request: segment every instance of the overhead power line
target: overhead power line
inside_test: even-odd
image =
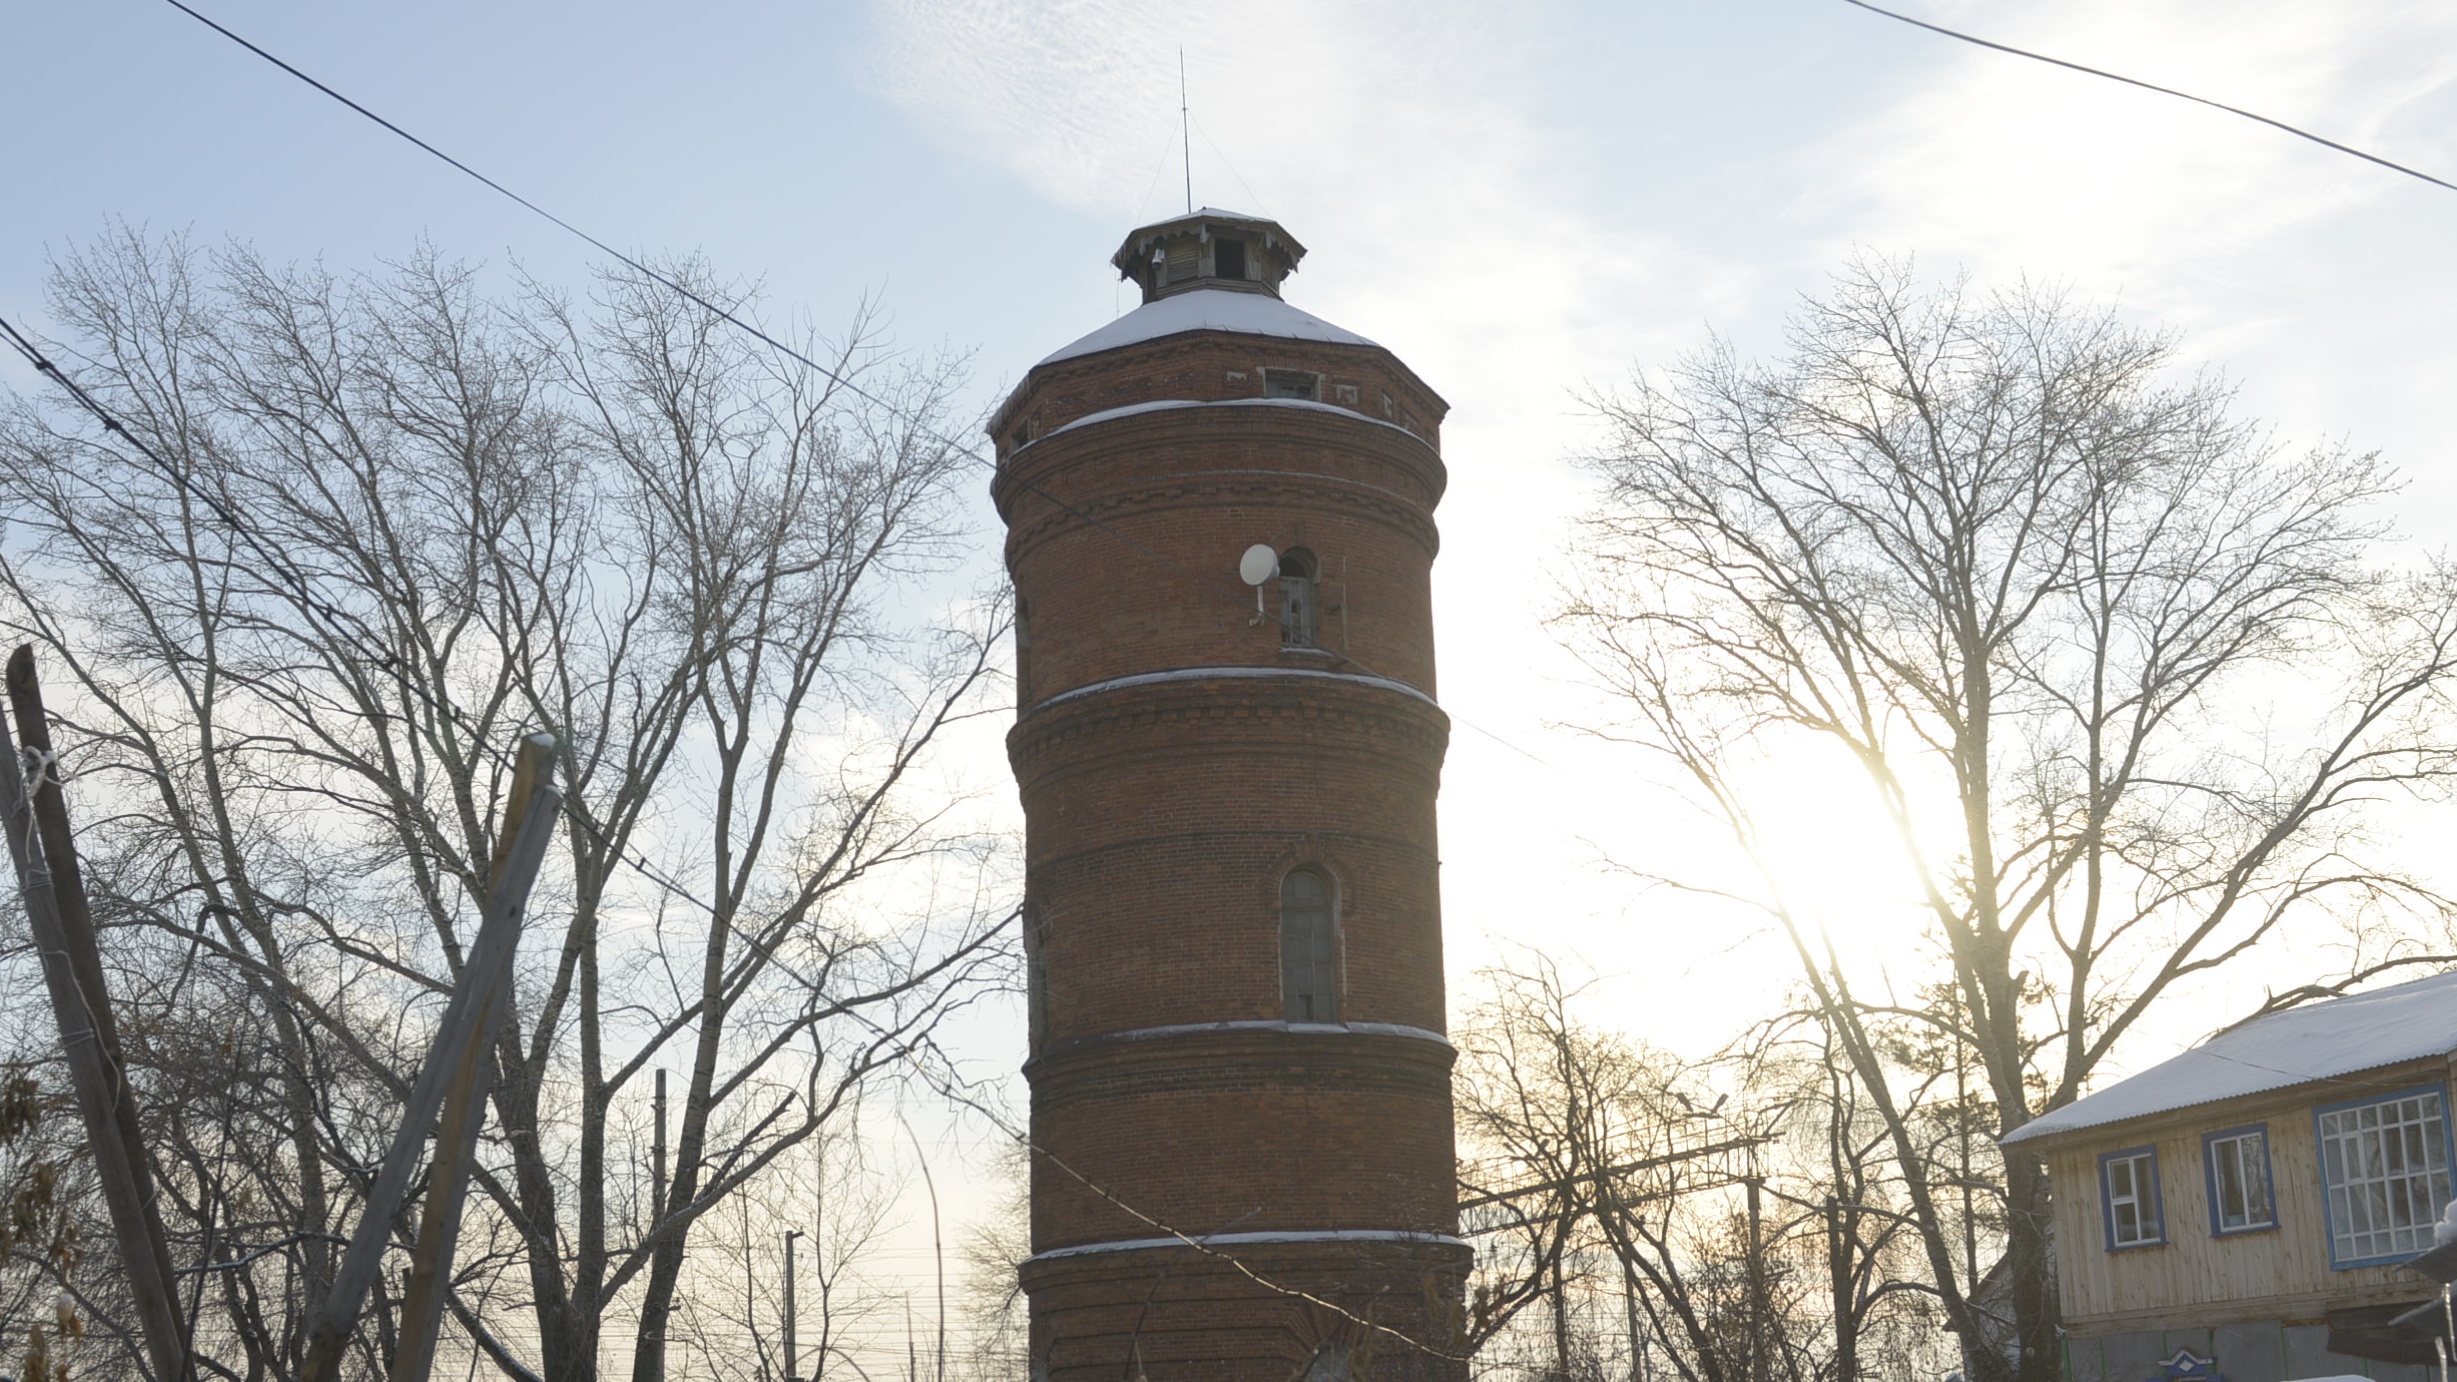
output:
[[[995,459],[981,455],[977,445],[951,437],[778,338],[683,283],[624,252],[423,139],[180,0],[164,0],[174,8],[355,113],[584,242],[638,274],[663,287],[842,388],[896,416],[903,417],[952,450],[995,467]],[[1160,555],[1088,513],[1061,501],[1028,479],[1024,487],[1151,556]]]
[[[998,471],[996,457],[983,454],[977,444],[952,438],[923,419],[870,392],[841,373],[807,355],[670,276],[637,259],[451,155],[180,0],[164,2],[360,116],[588,244],[633,271],[671,291],[856,396],[906,421],[951,449]],[[1187,572],[1187,564],[1148,545],[1078,505],[1060,498],[1026,475],[1013,478],[1025,490],[1159,564]],[[1555,765],[1497,733],[1453,713],[1452,720],[1545,768],[1562,771]],[[1368,675],[1383,675],[1351,655],[1347,660]]]
[[[340,639],[394,674],[414,696],[438,713],[466,726],[466,714],[439,688],[430,693],[357,615],[316,597],[306,577],[264,545],[250,525],[179,466],[171,464],[43,353],[33,339],[0,319],[0,338],[39,372],[59,385],[112,436],[122,439],[175,484],[204,502],[233,535],[259,554],[308,609],[339,625]],[[654,269],[437,148],[179,0],[165,2],[333,100],[793,360],[895,416],[902,417],[956,451],[998,468],[974,446],[955,440],[669,276]],[[985,1116],[997,1128],[1113,1206],[1191,1250],[1217,1260],[1268,1291],[1307,1303],[1439,1358],[1463,1362],[1466,1358],[1311,1292],[1267,1278],[1239,1258],[1140,1209],[1052,1153],[980,1101],[931,1079],[940,1094]],[[1020,476],[1024,488],[1157,561],[1184,570],[1187,564],[1138,540]],[[720,910],[655,870],[643,856],[616,849],[613,856],[665,890],[720,918]],[[1555,766],[1500,736],[1462,719],[1461,723],[1547,767]],[[602,843],[609,843],[589,821],[575,816],[574,822]],[[728,930],[755,946],[761,941],[729,920]]]
[[[1845,0],[1849,4],[1910,25],[1971,44],[2190,101],[2261,123],[2320,145],[2448,190],[2457,191],[2456,184],[2276,119],[2249,110],[2165,86],[1991,40],[1908,16],[1863,0]]]
[[[833,369],[813,359],[680,282],[625,253],[377,113],[180,0],[164,0],[173,7],[336,102],[639,273],[865,400],[898,414],[902,412]],[[931,430],[933,435],[962,453],[978,455],[974,447]]]
[[[233,538],[256,556],[300,609],[319,622],[344,650],[343,661],[353,652],[381,669],[428,711],[474,733],[477,727],[442,687],[429,688],[402,657],[391,650],[362,616],[319,595],[307,577],[218,494],[204,486],[187,467],[172,464],[44,353],[35,341],[4,318],[0,318],[0,338],[39,373],[60,387],[111,436],[128,445],[176,487],[201,503]],[[635,848],[626,851],[603,833],[576,804],[567,818],[623,862],[664,890],[719,918],[720,910],[656,868]],[[760,941],[728,920],[731,932],[757,946]]]
[[[0,337],[38,373],[60,387],[109,434],[131,446],[169,480],[205,506],[238,541],[245,545],[290,592],[305,612],[323,621],[337,639],[408,685],[416,686],[401,658],[390,650],[362,617],[317,595],[305,576],[274,547],[267,545],[218,495],[202,486],[186,468],[172,465],[42,352],[34,340],[0,317]],[[453,719],[462,720],[456,707],[452,709]],[[430,702],[430,709],[445,712]]]

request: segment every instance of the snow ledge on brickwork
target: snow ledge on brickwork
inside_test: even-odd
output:
[[[1129,675],[1073,688],[1032,705],[1019,720],[1066,701],[1119,689],[1172,682],[1235,679],[1321,679],[1372,686],[1408,695],[1438,709],[1438,701],[1423,691],[1397,680],[1372,675],[1303,668],[1248,666],[1186,668]]]
[[[1437,1043],[1447,1048],[1451,1045],[1443,1034],[1411,1025],[1369,1022],[1317,1023],[1281,1020],[1232,1020],[1202,1023],[1179,1024],[1107,1033],[1081,1039],[1088,1044],[1164,1039],[1178,1036],[1214,1032],[1239,1031],[1279,1031],[1299,1034],[1391,1036]]]
[[[1302,399],[1261,398],[1237,398],[1217,400],[1155,400],[1108,409],[1078,417],[1010,452],[1005,463],[1012,464],[1018,455],[1045,440],[1079,428],[1132,416],[1166,410],[1230,407],[1256,407],[1310,410],[1335,414],[1345,419],[1362,422],[1396,431],[1422,445],[1431,446],[1423,437],[1403,426],[1345,406]]]
[[[1143,305],[1038,361],[1041,366],[1188,332],[1207,330],[1308,341],[1374,347],[1378,343],[1332,324],[1266,294],[1232,290],[1201,289],[1177,293]]]
[[[1349,1229],[1341,1230],[1250,1231],[1194,1237],[1193,1241],[1204,1246],[1222,1246],[1332,1242],[1395,1242],[1467,1247],[1465,1240],[1451,1235],[1402,1230]],[[1185,1247],[1188,1240],[1176,1237],[1153,1237],[1092,1243],[1051,1249],[1036,1254],[1023,1265],[1076,1256],[1113,1252]]]
[[[2281,1011],[2238,1025],[2177,1056],[2032,1121],[2000,1140],[2010,1145],[2252,1094],[2276,1090],[2457,1051],[2457,972]]]

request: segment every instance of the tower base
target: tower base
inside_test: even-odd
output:
[[[1206,1242],[1207,1252],[1161,1240],[1060,1250],[1033,1258],[1021,1271],[1033,1318],[1032,1382],[1136,1382],[1147,1377],[1176,1382],[1458,1382],[1465,1377],[1462,1301],[1472,1252],[1456,1238],[1350,1231],[1336,1234],[1221,1234]]]

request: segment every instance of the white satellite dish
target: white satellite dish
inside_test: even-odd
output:
[[[1279,571],[1279,559],[1276,550],[1270,544],[1258,543],[1249,547],[1242,555],[1239,565],[1240,576],[1246,583],[1255,587],[1258,620],[1264,613],[1262,586]]]

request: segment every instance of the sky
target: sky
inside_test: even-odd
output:
[[[970,351],[973,406],[989,406],[1039,357],[1132,306],[1105,260],[1127,229],[1184,207],[1178,74],[1183,51],[1193,200],[1275,216],[1311,249],[1288,299],[1388,345],[1452,402],[1436,595],[1442,700],[1456,721],[1441,807],[1453,993],[1519,945],[1549,950],[1598,975],[1614,1021],[1675,1050],[1708,1049],[1763,998],[1763,938],[1618,875],[1712,843],[1640,768],[1579,736],[1598,708],[1544,625],[1590,483],[1575,462],[1600,436],[1585,399],[1720,333],[1746,355],[1777,349],[1782,315],[1856,251],[1911,256],[1924,271],[1995,284],[2044,279],[2182,333],[2186,357],[2224,372],[2283,437],[2381,450],[2411,481],[2398,518],[2418,549],[2457,536],[2457,196],[2221,112],[1953,42],[1834,0],[1518,0],[1149,6],[1118,0],[769,0],[658,7],[618,0],[319,4],[202,0],[207,13],[619,247],[703,251],[717,268],[763,281],[775,306],[830,326],[875,297],[903,346]],[[445,251],[577,284],[592,255],[566,235],[317,96],[158,0],[0,1],[0,51],[14,105],[0,154],[0,314],[41,327],[44,260],[119,220],[356,269],[430,238]],[[2457,5],[2389,0],[1899,0],[1915,15],[2260,111],[2457,181]],[[2223,993],[2137,1040],[2144,1064],[2251,1005]],[[1802,767],[1804,821],[1833,815],[1830,866],[1847,874],[1855,845],[1818,769]],[[967,743],[975,781],[1004,782],[995,732]],[[1021,1034],[978,1029],[977,1056],[994,1067]]]

